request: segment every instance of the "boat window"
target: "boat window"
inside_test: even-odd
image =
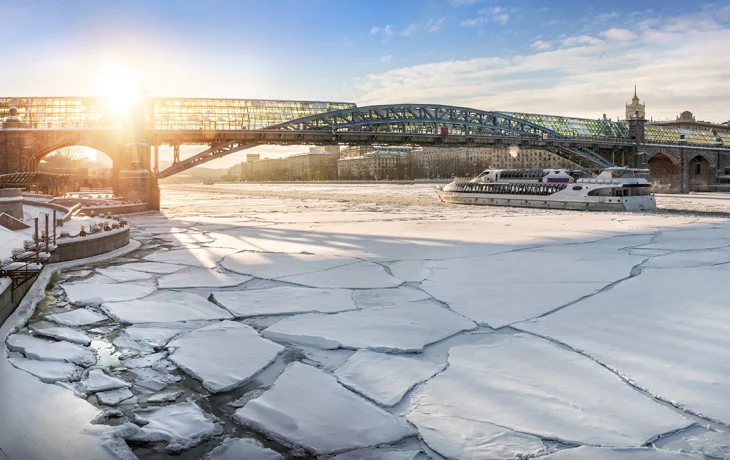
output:
[[[573,186],[572,189],[575,190],[582,190],[582,186]]]

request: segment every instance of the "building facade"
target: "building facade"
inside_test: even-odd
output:
[[[348,156],[337,161],[338,175],[339,179],[344,180],[381,180],[402,179],[406,178],[407,162],[408,160],[406,152],[388,151],[373,151],[359,156]]]
[[[636,85],[635,88],[635,92],[630,104],[626,104],[625,120],[629,120],[633,117],[638,115],[641,118],[646,118],[646,109],[645,104],[641,104],[636,92]]]
[[[305,153],[290,156],[286,160],[287,164],[288,178],[293,181],[310,181],[333,180],[337,179],[336,153]]]
[[[538,149],[519,149],[515,147],[506,147],[493,149],[492,154],[492,168],[499,169],[579,169],[579,166],[572,162],[550,152]]]
[[[251,163],[251,177],[246,180],[265,181],[284,181],[289,180],[287,166],[287,162],[286,158],[277,159],[265,158]]]
[[[425,147],[424,148],[411,152],[410,178],[449,178],[455,176],[463,177],[468,176],[474,176],[492,165],[492,148],[481,148],[459,147],[455,148]]]

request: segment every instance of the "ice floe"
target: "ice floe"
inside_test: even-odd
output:
[[[270,279],[326,270],[346,265],[360,262],[358,259],[323,255],[250,252],[243,252],[227,256],[221,263],[224,268],[237,273],[263,278]]]
[[[352,291],[337,289],[323,289],[283,286],[264,289],[213,292],[213,298],[228,310],[236,317],[244,317],[316,312],[331,313],[357,309],[356,305],[352,298]]]
[[[144,352],[150,352],[163,347],[174,337],[186,331],[195,328],[179,323],[171,323],[173,324],[150,325],[146,324],[132,325],[121,331],[118,337],[113,340],[113,344],[119,348],[126,348],[135,349]]]
[[[163,389],[168,385],[175,383],[181,380],[181,377],[167,372],[158,368],[133,368],[128,370],[136,376],[135,385],[153,391],[159,391]]]
[[[210,452],[203,460],[283,460],[283,457],[277,452],[262,446],[257,442],[251,439],[237,438],[229,438],[224,440],[221,444]]]
[[[407,282],[421,282],[427,278],[432,272],[432,270],[423,266],[423,261],[419,260],[406,260],[404,261],[388,262],[383,264],[388,266],[393,276]]]
[[[106,283],[92,278],[92,281],[87,280],[83,282],[62,284],[62,287],[66,293],[70,302],[76,305],[96,305],[106,302],[113,302],[124,301],[142,298],[150,294],[156,290],[155,285],[147,285],[127,283],[116,283],[110,280]]]
[[[359,350],[341,367],[333,374],[345,386],[379,404],[387,407],[396,405],[403,397],[405,393],[419,383],[431,377],[445,368],[445,365],[426,361],[374,352],[367,350]]]
[[[82,346],[72,343],[64,341],[55,342],[23,334],[13,334],[8,337],[6,341],[8,349],[21,353],[27,358],[45,361],[64,361],[86,367],[96,364],[96,356],[91,350]]]
[[[173,273],[187,267],[184,265],[180,265],[167,263],[155,262],[141,262],[137,263],[124,264],[124,268],[126,269],[155,274],[159,274],[161,275]]]
[[[102,404],[110,406],[114,406],[133,397],[133,393],[127,388],[121,388],[117,389],[111,390],[96,393],[98,399]]]
[[[679,452],[699,454],[709,458],[726,459],[730,459],[730,434],[698,426],[697,426],[661,438],[653,443],[655,447]]]
[[[583,351],[619,372],[640,387],[666,400],[708,417],[730,424],[730,401],[727,390],[730,386],[730,362],[727,358],[727,351],[730,347],[730,314],[726,293],[717,287],[725,285],[730,277],[730,265],[681,269],[646,270],[641,275],[621,283],[610,290],[563,310],[535,321],[520,323],[515,327],[553,338]]]
[[[563,450],[544,457],[545,460],[583,460],[587,459],[594,460],[703,460],[700,456],[649,448],[605,448],[585,446],[576,448]]]
[[[284,347],[263,338],[251,327],[231,321],[223,321],[188,333],[175,339],[168,344],[168,348],[173,351],[169,359],[191,376],[201,381],[204,387],[214,393],[227,391],[241,385],[261,370],[273,362]]]
[[[86,379],[80,382],[81,385],[86,392],[95,392],[112,390],[122,388],[130,387],[131,385],[124,381],[107,375],[100,369],[91,369]]]
[[[183,391],[179,390],[180,391],[170,391],[157,393],[152,395],[147,398],[147,403],[160,403],[173,402],[183,394]]]
[[[347,452],[334,456],[329,460],[414,460],[421,451],[405,450],[400,450],[385,448],[371,448],[367,449],[359,449]]]
[[[56,323],[68,326],[83,326],[95,324],[108,320],[109,318],[93,310],[86,308],[81,308],[67,312],[59,313],[47,315],[46,318]]]
[[[137,281],[150,279],[154,274],[133,270],[125,267],[115,266],[113,267],[97,269],[97,272],[115,281],[120,282]]]
[[[139,442],[167,442],[166,450],[173,452],[180,452],[195,446],[212,437],[222,434],[223,430],[213,417],[205,413],[193,402],[189,402],[149,409],[141,409],[134,411],[135,422],[145,424],[127,439]]]
[[[192,268],[180,271],[173,274],[165,275],[158,279],[158,287],[164,289],[185,288],[208,287],[214,288],[219,287],[227,287],[236,286],[246,282],[252,279],[252,277],[243,275],[226,273],[220,271],[201,268]]]
[[[8,358],[8,360],[14,367],[27,372],[33,375],[43,382],[48,383],[54,383],[60,381],[77,381],[81,376],[82,368],[71,363],[58,361],[41,361],[33,359],[15,358]]]
[[[359,307],[367,308],[367,307],[390,306],[416,301],[429,299],[430,295],[418,289],[406,287],[391,289],[375,289],[355,290],[352,297]]]
[[[421,352],[424,346],[441,340],[460,332],[477,328],[474,323],[446,309],[429,302],[414,302],[394,307],[378,307],[329,315],[313,313],[290,317],[276,323],[263,331],[263,335],[272,339],[305,344],[327,349],[342,348],[366,348],[374,351],[395,352]]]
[[[433,269],[433,274],[421,284],[423,290],[449,305],[453,310],[482,324],[497,328],[541,315],[588,295],[596,293],[604,287],[630,275],[632,268],[643,261],[644,257],[618,253],[601,253],[600,264],[588,245],[576,245],[582,249],[563,250],[563,247],[529,251],[512,252],[484,257],[474,257],[425,262],[424,265]]]
[[[603,367],[582,355],[563,349],[548,341],[523,334],[512,335],[495,333],[486,335],[478,344],[453,347],[449,353],[449,368],[420,386],[411,397],[411,412],[436,417],[456,418],[499,425],[520,432],[576,444],[589,444],[609,446],[639,446],[659,435],[689,426],[691,422],[670,409],[639,393]],[[409,416],[417,425],[419,418]]]
[[[88,346],[91,342],[91,338],[83,332],[69,327],[57,326],[47,322],[40,321],[30,324],[29,328],[37,334],[43,336]]]
[[[408,416],[408,420],[417,427],[420,435],[429,447],[446,458],[464,460],[503,459],[530,458],[546,451],[546,447],[539,437],[528,434],[515,432],[505,427],[483,422],[456,417],[435,415],[428,413],[413,411]]]
[[[248,402],[244,407],[236,411],[234,418],[240,423],[248,425],[289,445],[302,447],[316,455],[338,453],[349,450],[394,442],[414,434],[413,430],[388,413],[351,392],[340,385],[335,378],[313,367],[294,362],[288,367],[271,388],[261,396]]]
[[[218,262],[226,256],[236,252],[232,249],[222,248],[182,248],[184,249],[161,250],[147,256],[144,259],[151,262],[159,262],[180,265],[185,265],[204,268],[214,268]]]
[[[177,321],[206,320],[226,319],[231,318],[231,314],[215,305],[199,295],[191,293],[172,291],[161,291],[147,298],[133,301],[115,302],[102,304],[101,308],[111,317],[119,321],[127,323],[155,323]]]
[[[321,271],[283,277],[278,278],[279,280],[301,285],[324,288],[351,288],[355,289],[386,288],[400,286],[404,282],[387,273],[381,265],[369,262],[360,262],[362,263],[352,264]]]

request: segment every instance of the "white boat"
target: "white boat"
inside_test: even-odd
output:
[[[436,192],[442,202],[461,204],[525,207],[582,210],[619,211],[643,211],[656,209],[655,197],[650,193],[651,185],[648,180],[649,170],[624,167],[610,167],[594,177],[580,170],[556,169],[495,170],[489,168],[473,179],[457,179],[444,186],[435,186]]]

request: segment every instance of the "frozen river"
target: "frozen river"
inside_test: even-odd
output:
[[[70,396],[63,404],[76,416],[100,412],[92,425],[79,427],[112,458],[265,459],[291,458],[356,459],[509,459],[513,458],[666,460],[730,458],[730,309],[726,287],[730,274],[730,195],[660,196],[655,214],[601,213],[444,205],[437,202],[430,184],[241,184],[163,187],[163,211],[129,217],[139,248],[121,258],[60,270],[28,323],[7,337],[8,371],[0,370],[0,386],[33,375],[38,402],[48,388]],[[0,458],[24,458],[42,448],[8,438],[9,426],[0,426]],[[75,436],[74,426],[59,427],[56,436]],[[66,458],[62,448],[47,458]]]

